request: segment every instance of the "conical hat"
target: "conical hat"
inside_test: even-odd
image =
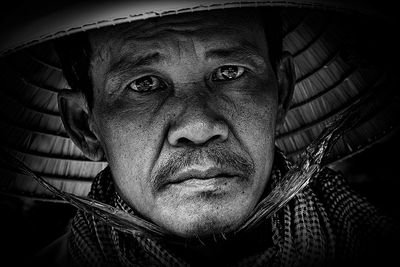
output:
[[[0,43],[1,94],[0,115],[1,137],[0,146],[20,159],[35,172],[63,191],[80,195],[86,195],[96,174],[106,166],[107,162],[94,162],[86,158],[69,138],[63,126],[57,104],[57,91],[70,87],[63,74],[52,40],[79,32],[140,20],[149,20],[155,17],[176,15],[183,13],[234,8],[260,8],[280,9],[283,21],[283,48],[294,56],[296,80],[294,96],[283,127],[277,133],[276,144],[293,159],[313,140],[335,116],[363,96],[379,93],[373,116],[364,119],[337,142],[324,164],[330,164],[346,159],[370,146],[395,131],[399,125],[399,109],[397,93],[395,89],[398,79],[395,74],[397,57],[389,52],[395,48],[395,40],[391,37],[395,22],[392,18],[374,8],[365,5],[359,6],[343,1],[216,1],[155,1],[97,2],[89,4],[78,4],[43,7],[37,3],[25,20],[18,19],[18,14],[9,13],[2,23],[0,31],[3,37]],[[51,201],[55,198],[31,178],[0,165],[2,191]]]

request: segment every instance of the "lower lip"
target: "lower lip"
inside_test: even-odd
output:
[[[194,178],[185,180],[181,182],[177,183],[170,184],[170,186],[176,186],[189,188],[197,190],[213,190],[221,188],[227,186],[237,178],[239,178],[235,176],[231,177],[226,177],[220,176],[222,177],[213,177],[205,179],[198,179]]]

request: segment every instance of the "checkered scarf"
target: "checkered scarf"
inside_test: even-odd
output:
[[[388,219],[380,214],[363,198],[352,192],[341,175],[329,169],[325,168],[300,192],[282,208],[269,219],[272,226],[272,245],[261,253],[256,253],[237,262],[234,266],[323,266],[355,263],[356,259],[361,257],[377,248],[373,246],[380,237],[391,235]],[[134,235],[121,232],[91,214],[79,210],[72,223],[69,239],[69,252],[75,265],[80,266],[188,266],[189,264],[170,251],[158,241],[143,235]],[[94,180],[89,197],[119,208],[129,213],[135,213],[116,192],[111,177],[109,168],[105,168]],[[283,154],[277,151],[271,178],[272,188],[287,170],[288,163]]]

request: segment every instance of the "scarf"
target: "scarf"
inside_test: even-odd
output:
[[[381,240],[383,236],[390,236],[392,232],[389,219],[382,215],[362,197],[350,189],[342,175],[325,167],[311,182],[282,208],[269,219],[272,227],[272,245],[265,250],[240,260],[233,266],[335,266],[339,264],[354,264],[366,254],[376,252],[376,241]],[[189,264],[167,249],[159,240],[155,240],[145,235],[135,235],[120,232],[92,214],[78,211],[72,222],[68,243],[69,252],[73,262],[77,266],[189,266]],[[94,180],[89,197],[111,205],[131,214],[135,212],[116,192],[108,166]],[[271,175],[269,188],[273,187],[287,170],[289,163],[281,152],[277,150]]]

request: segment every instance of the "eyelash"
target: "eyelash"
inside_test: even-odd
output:
[[[139,93],[146,93],[154,91],[160,89],[165,89],[168,85],[164,80],[157,76],[153,75],[146,75],[129,82],[126,86],[127,90],[132,90]],[[245,74],[247,73],[247,69],[245,67],[234,65],[225,65],[218,68],[212,72],[211,77],[211,81],[219,83],[220,82],[227,82],[239,79]],[[143,79],[142,84],[144,86],[152,86],[156,85],[157,87],[153,89],[143,90],[139,89],[140,84],[133,84]],[[233,72],[239,73],[233,79],[230,75]],[[132,87],[133,86],[137,89],[133,89]],[[151,84],[149,81],[150,78]],[[237,69],[235,72],[235,68]]]

